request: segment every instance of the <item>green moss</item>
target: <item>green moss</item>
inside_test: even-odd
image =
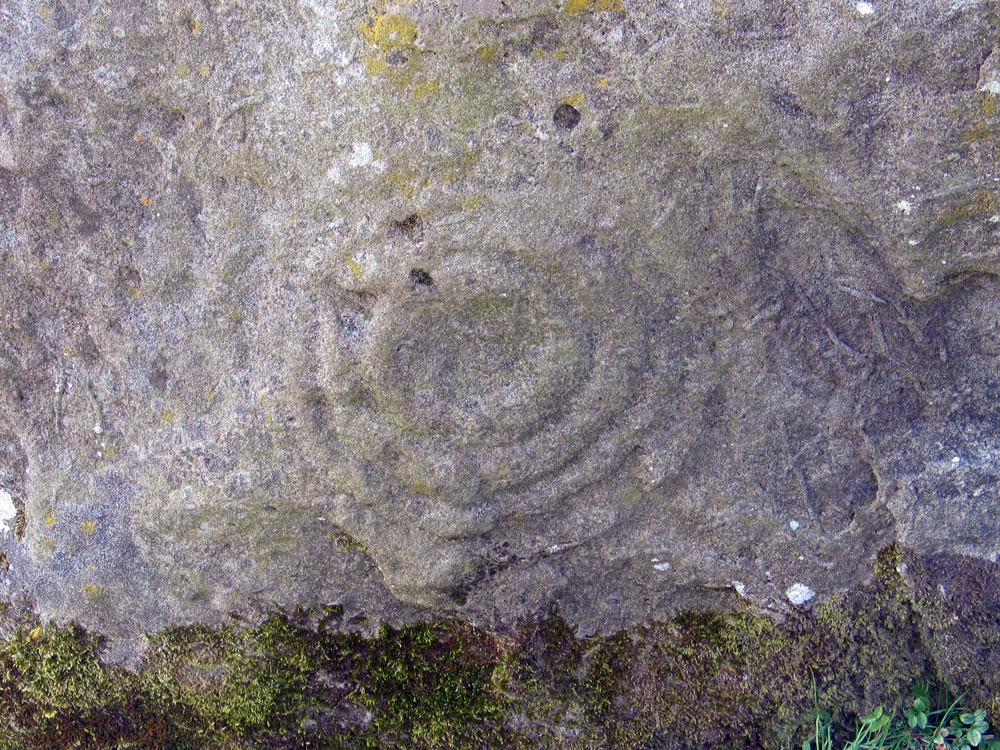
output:
[[[154,704],[166,714],[173,713],[190,721],[192,726],[224,727],[226,731],[239,735],[268,726],[272,723],[280,724],[301,706],[307,676],[318,667],[314,646],[283,617],[271,617],[256,629],[229,628],[218,630],[201,627],[168,630],[154,638],[148,667],[144,674],[144,688]]]
[[[674,745],[688,747],[787,747],[801,742],[813,705],[813,683],[820,705],[835,707],[834,720],[846,726],[875,703],[891,707],[907,694],[912,679],[939,679],[922,638],[922,625],[896,568],[901,551],[892,546],[874,563],[875,582],[808,612],[794,611],[780,624],[746,611],[728,613],[686,612],[669,621],[581,640],[557,613],[522,623],[512,637],[503,637],[454,620],[382,629],[374,639],[340,631],[345,612],[337,606],[272,616],[257,626],[173,628],[153,636],[143,667],[134,674],[100,664],[94,642],[79,627],[20,629],[0,649],[0,707],[8,721],[0,732],[2,747],[143,747],[210,748],[260,747],[417,748],[545,747],[594,748]]]
[[[355,673],[361,687],[357,695],[359,702],[374,712],[371,728],[385,740],[398,742],[400,747],[491,746],[490,740],[500,733],[499,721],[503,716],[507,701],[492,686],[492,676],[497,664],[491,638],[469,627],[456,624],[441,626],[419,624],[398,630],[383,626],[378,638],[367,644],[365,658]]]
[[[0,650],[0,711],[4,718],[0,732],[5,748],[27,747],[29,738],[36,747],[89,747],[107,740],[113,735],[114,725],[133,724],[142,718],[131,696],[136,682],[134,677],[119,670],[102,667],[95,653],[96,643],[77,626],[71,625],[64,628],[48,626],[20,629]]]

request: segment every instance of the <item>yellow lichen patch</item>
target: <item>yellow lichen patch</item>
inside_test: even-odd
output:
[[[39,6],[37,9],[38,14],[41,18],[46,19],[51,16],[51,9],[46,6]]]
[[[368,23],[360,23],[357,27],[362,37],[368,44],[385,52],[397,49],[416,49],[415,42],[418,32],[417,28],[413,21],[404,16],[396,14],[385,14],[376,12],[371,14]]]
[[[987,90],[987,92],[983,92],[980,103],[983,116],[987,118],[994,118],[1000,111],[1000,95]]]
[[[137,142],[141,142],[142,138],[142,136],[140,132],[139,131],[135,131],[133,135],[134,140]]]
[[[96,527],[95,523],[88,521],[84,521],[79,525],[85,534],[89,535],[93,533]]]
[[[393,69],[384,61],[384,54],[377,56],[371,56],[365,59],[364,64],[366,72],[369,76],[387,75],[391,73]]]
[[[162,411],[159,416],[159,419],[162,424],[169,425],[175,422],[177,418],[177,414],[171,409],[167,408]]]
[[[566,59],[568,55],[567,50],[561,48],[553,51],[552,55],[555,59],[562,60]]]
[[[965,141],[976,141],[991,138],[997,129],[994,120],[1000,110],[1000,97],[989,92],[984,92],[981,97],[979,115],[972,124],[966,127],[961,134],[961,139]]]
[[[140,195],[139,198],[140,203],[144,206],[148,206],[150,204],[151,200],[148,196],[144,195]]]
[[[108,459],[112,459],[117,455],[118,451],[117,447],[113,445],[107,445],[102,447],[103,458]]]
[[[388,175],[387,180],[390,184],[394,185],[404,197],[411,198],[417,193],[417,183],[420,176],[416,170],[411,169],[407,169],[402,171],[394,171]]]
[[[195,36],[199,35],[201,30],[200,23],[196,18],[192,17],[188,19],[190,31]]]
[[[584,102],[584,97],[582,93],[578,92],[574,92],[563,99],[563,103],[576,107],[580,106]]]
[[[408,489],[417,494],[424,496],[430,496],[433,494],[433,490],[428,483],[422,480],[417,480],[408,485]]]
[[[210,69],[207,64],[203,64],[199,69],[199,74],[203,77],[208,77],[210,74]]]
[[[470,195],[465,198],[463,205],[463,209],[466,211],[474,210],[480,206],[483,200],[482,196]]]
[[[352,258],[347,258],[346,263],[348,267],[351,271],[355,278],[360,279],[362,275],[363,270],[361,265],[357,261]]]
[[[595,75],[595,85],[600,88],[607,87],[610,80],[606,77],[601,75]]]
[[[41,627],[35,627],[29,632],[27,640],[31,641],[41,636],[43,631]]]
[[[182,63],[178,66],[176,71],[178,76],[183,78],[189,75],[191,71],[190,66]]]
[[[481,62],[486,63],[493,61],[496,57],[496,52],[494,48],[489,46],[483,46],[478,49],[476,55]]]
[[[83,585],[83,591],[89,596],[96,596],[100,591],[99,587],[95,584],[91,583],[88,583]]]
[[[724,0],[716,0],[712,5],[711,12],[714,17],[720,19],[725,18],[732,13],[732,6]]]
[[[52,511],[50,511],[43,516],[43,522],[48,526],[53,526],[56,521],[56,514]]]
[[[587,11],[595,10],[599,12],[620,12],[625,10],[624,0],[566,0],[562,7],[562,12],[567,13],[579,13]]]
[[[422,101],[432,94],[440,90],[441,86],[438,82],[431,80],[418,81],[414,86],[412,94],[414,99],[418,101]]]

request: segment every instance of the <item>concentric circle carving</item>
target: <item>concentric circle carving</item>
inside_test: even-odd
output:
[[[573,524],[574,513],[607,514],[598,508],[640,484],[660,481],[682,454],[665,455],[663,446],[680,446],[670,427],[685,369],[670,335],[669,303],[640,291],[622,260],[588,247],[587,252],[554,258],[507,253],[454,255],[416,274],[401,267],[394,281],[365,298],[365,308],[330,316],[316,348],[319,392],[311,408],[322,446],[331,455],[329,478],[342,499],[331,518],[369,548],[397,597],[429,604],[469,581],[490,544],[483,535],[504,536],[505,518],[519,519],[537,513]],[[638,454],[651,426],[658,430],[655,468],[633,461],[620,477],[627,458]],[[573,511],[576,498],[591,498]],[[564,533],[552,526],[542,536]]]
[[[365,483],[385,483],[462,506],[477,503],[477,498],[524,490],[541,483],[559,484],[563,493],[594,479],[616,458],[615,440],[601,446],[602,456],[577,477],[563,476],[564,469],[582,459],[609,431],[619,429],[649,365],[646,326],[636,319],[636,300],[623,270],[604,268],[572,268],[557,262],[530,261],[505,254],[489,260],[454,261],[435,272],[433,285],[403,285],[374,309],[363,350],[358,353],[360,398],[342,415],[368,438],[362,443]]]

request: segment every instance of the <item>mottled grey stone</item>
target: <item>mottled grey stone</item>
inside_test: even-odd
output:
[[[259,615],[270,607],[340,603],[356,622],[455,614],[498,626],[556,605],[582,631],[611,630],[692,607],[729,608],[742,598],[772,615],[825,600],[870,578],[874,553],[897,539],[919,556],[946,553],[995,562],[1000,549],[997,497],[1000,218],[998,12],[995,2],[831,3],[712,1],[420,2],[372,7],[335,2],[8,2],[0,18],[0,485],[19,516],[1,536],[8,564],[0,594],[122,640],[170,624]]]

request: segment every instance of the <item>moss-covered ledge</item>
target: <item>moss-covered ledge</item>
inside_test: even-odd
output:
[[[949,675],[938,672],[936,625],[901,574],[913,567],[894,546],[879,555],[873,584],[779,623],[744,611],[723,615],[687,611],[668,622],[630,629],[609,637],[577,638],[558,614],[520,625],[515,633],[500,636],[454,620],[383,629],[373,639],[342,631],[338,608],[274,614],[257,627],[182,627],[155,634],[140,670],[132,672],[100,663],[96,639],[77,627],[21,624],[0,649],[0,742],[4,748],[140,748],[567,747],[571,748],[784,747],[800,744],[816,697],[844,725],[873,705],[898,706],[914,680],[925,679],[947,687]],[[998,678],[981,674],[969,699],[988,700]]]

